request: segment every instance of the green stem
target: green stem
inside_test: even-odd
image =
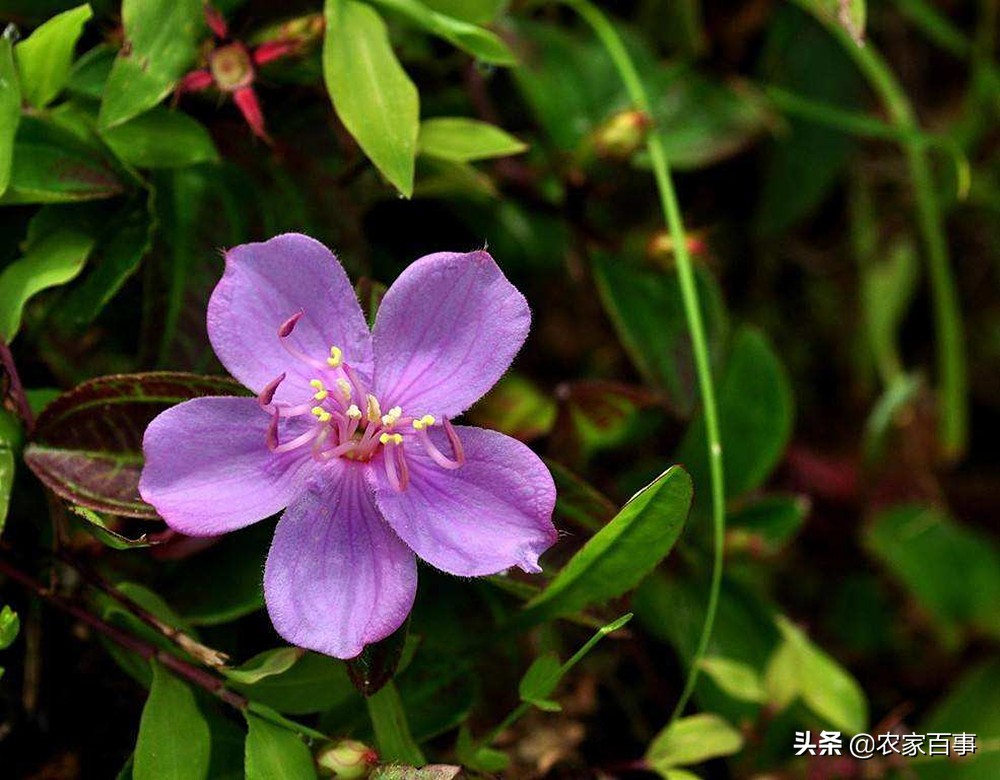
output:
[[[671,723],[682,713],[692,694],[699,676],[700,662],[705,655],[712,632],[719,599],[724,561],[725,497],[722,451],[715,394],[708,348],[692,263],[687,245],[680,209],[669,171],[666,153],[659,133],[650,132],[646,143],[665,219],[674,243],[676,263],[687,323],[690,334],[704,415],[711,481],[711,498],[714,540],[712,577],[705,620],[684,688],[671,717]],[[597,35],[613,62],[634,105],[649,116],[652,112],[648,96],[631,58],[613,25],[600,9],[588,0],[560,0],[564,4],[573,8]]]
[[[924,144],[916,141],[903,141],[915,193],[917,222],[926,251],[934,311],[938,376],[941,396],[939,430],[943,453],[947,459],[955,459],[965,450],[968,425],[966,362],[962,320],[954,281],[951,273],[948,249],[942,220]],[[817,11],[816,4],[810,0],[790,0],[796,5],[816,18],[840,43],[862,73],[883,104],[895,126],[907,132],[920,131],[914,113],[905,93],[886,63],[869,41],[860,47],[838,22]]]
[[[397,762],[418,767],[423,766],[426,761],[419,747],[412,736],[401,700],[393,682],[389,681],[377,692],[365,700],[373,727],[381,759],[388,762]]]

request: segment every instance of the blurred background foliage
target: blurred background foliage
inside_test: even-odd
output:
[[[995,540],[1000,378],[997,5],[989,0],[744,0],[637,0],[605,4],[652,100],[650,113],[636,112],[604,47],[566,6],[514,0],[218,1],[207,17],[199,0],[96,0],[86,7],[56,0],[0,0],[0,241],[0,329],[5,367],[0,414],[0,603],[0,768],[4,777],[314,777],[312,752],[332,762],[327,736],[376,743],[384,760],[413,764],[429,759],[511,777],[605,777],[653,771],[664,777],[906,777],[992,780],[1000,775],[1000,568]],[[239,392],[222,374],[205,334],[206,300],[222,271],[221,249],[294,229],[329,244],[349,270],[368,311],[404,266],[426,252],[487,246],[534,308],[533,333],[512,371],[467,417],[531,443],[558,479],[560,543],[547,555],[544,580],[513,576],[463,583],[423,570],[410,628],[352,665],[278,646],[261,604],[260,579],[270,522],[209,545],[173,536],[136,494],[142,428],[163,407],[197,395]],[[716,382],[726,474],[726,569],[707,658],[695,658],[711,578],[709,467],[691,344],[675,267],[676,237],[665,231],[651,178],[646,134],[661,138],[678,188]],[[969,762],[792,758],[793,732],[977,732],[981,754]],[[597,629],[630,610],[636,617],[581,658],[574,655]],[[692,663],[702,672],[687,717],[670,719]],[[32,587],[73,617],[73,621],[28,596]],[[139,642],[123,646],[107,626]]]

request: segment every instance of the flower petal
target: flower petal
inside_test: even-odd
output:
[[[389,289],[380,305],[374,328],[375,384],[384,408],[400,405],[408,414],[456,417],[487,392],[505,372],[527,336],[531,316],[526,300],[507,279],[487,251],[467,253],[441,253],[425,256],[409,266]]]
[[[253,392],[259,392],[280,373],[287,372],[287,378],[277,393],[278,400],[301,402],[315,371],[286,352],[277,334],[280,326],[299,311],[305,312],[289,338],[290,344],[322,363],[334,344],[342,349],[347,360],[365,376],[371,377],[372,352],[370,332],[346,273],[334,255],[318,241],[300,234],[283,234],[264,242],[240,245],[226,252],[226,271],[212,294],[208,309],[208,333],[215,352],[230,373]]]
[[[377,507],[399,536],[421,559],[446,572],[463,576],[481,576],[517,566],[528,572],[539,572],[538,557],[556,541],[557,533],[551,520],[556,494],[552,477],[540,459],[525,444],[497,432],[471,427],[455,426],[465,452],[465,464],[455,470],[443,469],[432,461],[413,437],[405,443],[410,483],[401,493],[394,490],[377,459],[368,474],[375,486]],[[447,438],[437,429],[431,435],[437,447],[448,453]]]
[[[155,418],[146,429],[143,442],[145,461],[138,488],[144,500],[153,505],[172,529],[191,536],[217,535],[246,526],[281,511],[302,488],[303,478],[310,470],[313,462],[299,451],[276,455],[267,450],[265,438],[269,420],[255,399],[235,397],[204,397],[190,400],[167,410]]]
[[[290,643],[344,659],[357,656],[367,644],[383,639],[401,626],[412,607],[416,591],[417,573],[414,555],[379,516],[359,465],[337,461],[330,463],[280,519],[265,566],[264,591],[269,614],[277,632]]]

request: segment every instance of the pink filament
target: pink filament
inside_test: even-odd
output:
[[[444,426],[453,450],[454,460],[450,459],[441,452],[431,440],[425,429],[418,430],[415,434],[427,453],[435,463],[443,468],[451,470],[460,468],[465,461],[464,452],[460,440],[447,418],[444,422]]]

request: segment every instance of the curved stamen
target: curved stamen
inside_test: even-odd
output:
[[[283,372],[277,377],[265,386],[258,395],[258,402],[262,409],[269,411],[267,408],[271,405],[275,393],[279,386],[286,379],[286,373]]]
[[[278,429],[279,417],[277,410],[274,411],[266,433],[266,445],[270,451],[274,452],[279,445]]]
[[[402,451],[402,436],[398,434],[391,434],[383,433],[380,438],[380,443],[384,445],[383,461],[388,481],[395,491],[400,492],[406,489],[409,479],[408,469]]]
[[[456,433],[447,418],[442,422],[453,450],[454,460],[450,459],[441,452],[431,440],[427,432],[428,425],[423,420],[415,420],[413,426],[418,440],[435,463],[443,468],[452,470],[460,468],[465,462],[464,450]]]
[[[287,340],[294,330],[298,322],[304,315],[304,311],[301,310],[290,317],[279,327],[278,332],[279,340],[284,349],[292,356],[304,362],[311,367],[319,371],[327,371],[329,366],[311,357],[296,347],[290,344]]]

